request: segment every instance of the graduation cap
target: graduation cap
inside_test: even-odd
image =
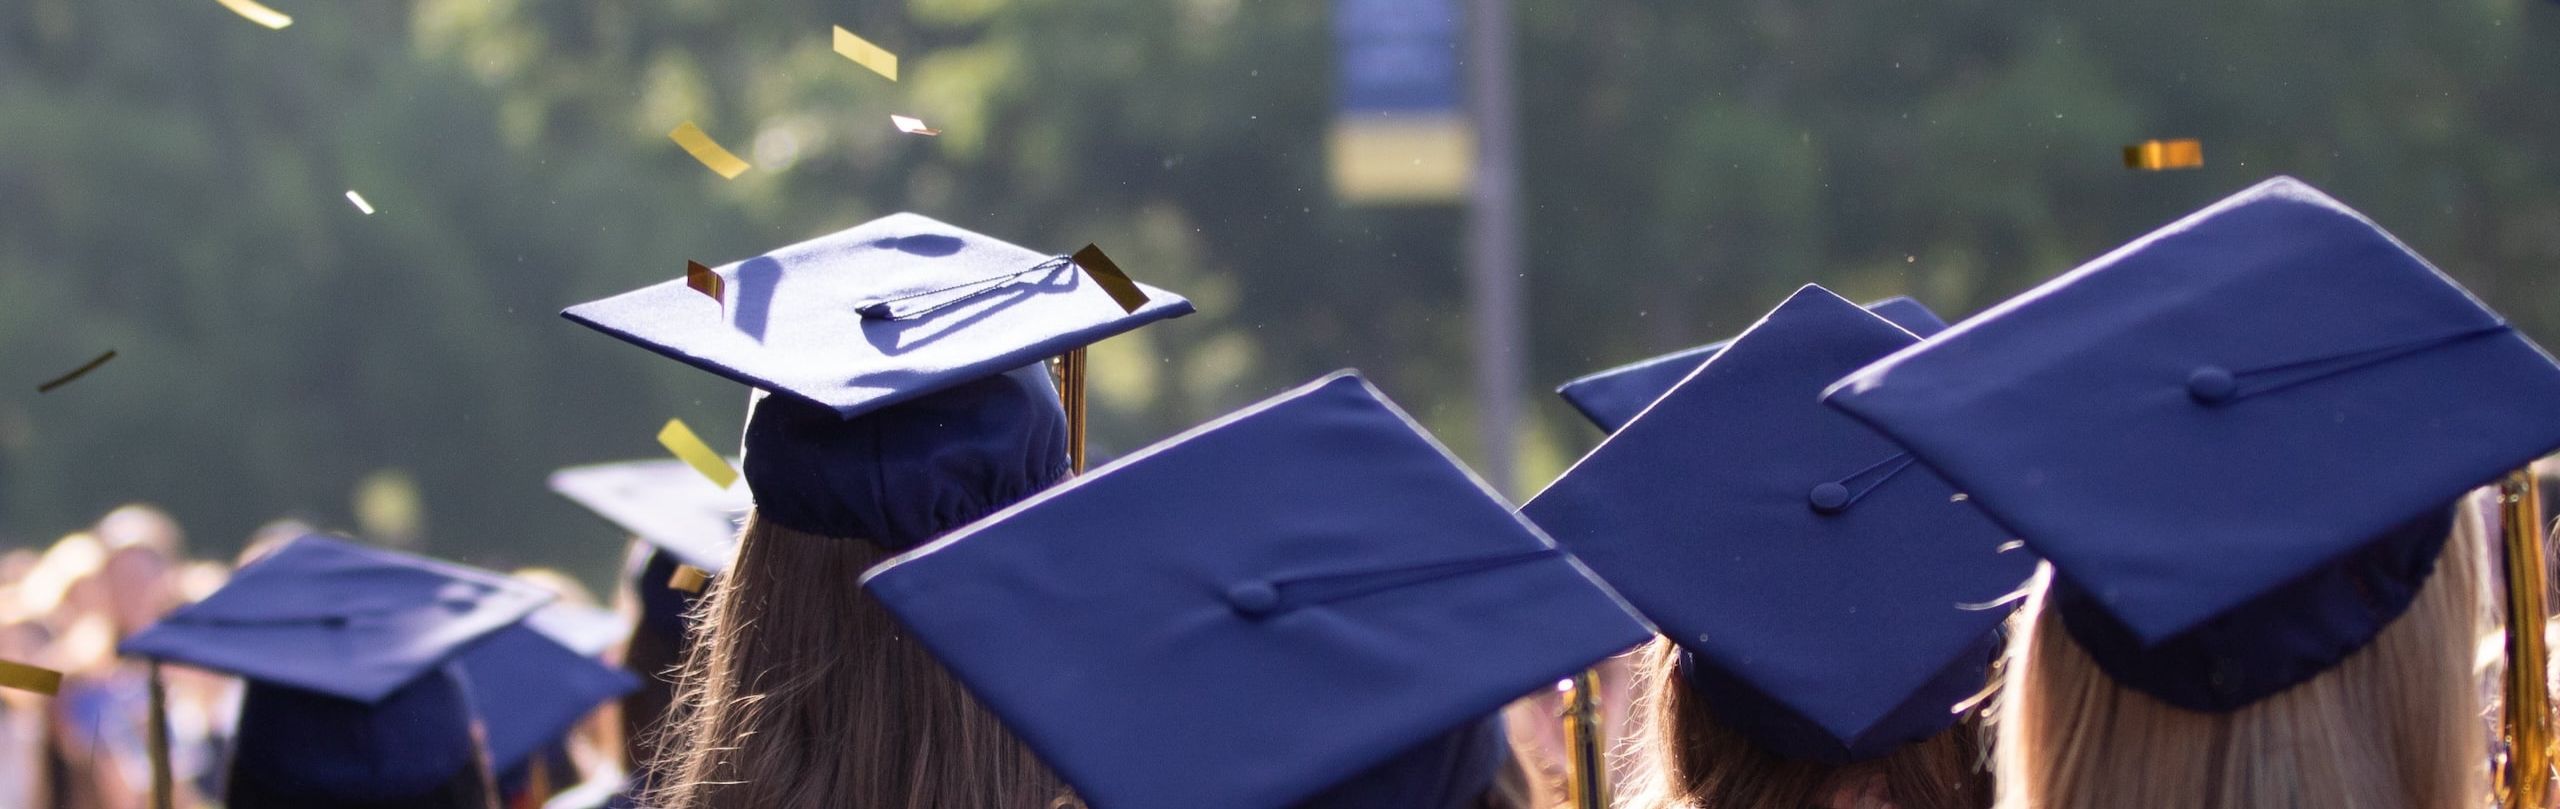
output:
[[[981,700],[1098,809],[1274,809],[1314,795],[1649,637],[1649,631],[1610,593],[1364,380],[1346,371],[1257,404],[1072,480],[874,569],[863,584]]]
[[[1844,374],[1919,340],[1913,334],[1817,286],[1806,286],[1609,438],[1524,507],[1523,512],[1594,569],[1684,651],[1683,670],[1720,719],[1780,756],[1836,763],[1872,758],[1938,733],[1960,718],[1950,707],[1983,690],[2006,609],[1987,608],[2030,578],[2035,561],[2026,554],[1999,550],[2012,537],[1887,438],[1820,403],[1821,390]]]
[[[631,535],[674,555],[680,563],[714,573],[725,569],[751,500],[744,486],[722,489],[705,485],[701,475],[681,460],[666,459],[588,465],[561,469],[549,475],[548,484],[553,491],[606,518]]]
[[[610,611],[568,604],[552,604],[533,614],[527,621],[498,631],[460,656],[458,663],[474,685],[472,699],[486,730],[486,745],[494,773],[509,774],[521,770],[539,754],[566,738],[579,722],[604,703],[636,690],[641,684],[634,674],[601,662],[596,656],[618,636],[619,622]]]
[[[1164,290],[1112,281],[1111,290],[1068,257],[1046,256],[921,216],[900,213],[717,269],[732,295],[725,312],[710,308],[679,279],[567,309],[564,317],[759,390],[746,429],[744,471],[760,517],[804,532],[869,540],[891,550],[903,549],[1047,485],[1065,473],[1067,418],[1043,360],[1158,320],[1190,313],[1191,303]],[[1137,302],[1135,308],[1124,308],[1113,289]]]
[[[1692,372],[1730,345],[1731,339],[1677,351],[1583,376],[1559,385],[1557,393],[1604,432],[1616,432]],[[1867,310],[1924,339],[1946,328],[1946,323],[1923,305],[1907,297],[1895,297],[1865,305]]]
[[[2300,181],[2277,177],[2126,245],[1920,345],[1895,354],[1837,383],[1829,402],[1890,435],[1958,485],[2056,567],[2053,602],[2069,631],[2116,680],[2173,704],[2197,710],[2233,710],[2308,679],[2364,645],[2407,606],[2432,568],[2462,494],[2560,446],[2560,366],[2493,312],[2367,219]]]
[[[900,213],[714,269],[725,281],[733,300],[724,314],[676,279],[564,310],[566,318],[726,378],[831,410],[847,419],[972,379],[997,376],[1144,325],[1194,311],[1188,300],[1162,289],[1139,285],[1149,302],[1130,312],[1066,256],[1048,256],[913,213]]]
[[[475,754],[467,689],[453,660],[467,648],[516,623],[554,597],[546,589],[497,574],[310,534],[298,538],[240,569],[224,587],[202,601],[180,608],[122,642],[121,653],[238,675],[250,682],[240,721],[236,770],[260,793],[329,801],[385,800],[424,793],[459,773]]]

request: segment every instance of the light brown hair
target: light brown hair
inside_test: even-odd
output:
[[[2488,805],[2485,736],[2472,650],[2491,609],[2483,596],[2484,550],[2478,509],[2460,508],[2442,556],[2410,607],[2364,648],[2300,685],[2227,714],[2184,710],[2113,682],[2045,608],[2050,567],[2037,574],[2012,641],[2010,679],[2004,694],[1998,758],[2003,809],[2104,809],[2175,806],[2202,809],[2474,809]]]
[[[663,809],[795,809],[799,807],[882,809],[1048,809],[1071,804],[1061,783],[855,583],[863,571],[889,555],[869,542],[801,533],[751,515],[730,569],[714,580],[702,603],[693,649],[678,680],[677,713],[668,724],[666,783],[648,804]]]
[[[1976,723],[1969,720],[1876,759],[1841,765],[1787,758],[1766,750],[1718,719],[1678,664],[1678,647],[1659,637],[1636,653],[1636,710],[1642,724],[1629,755],[1635,756],[1629,794],[1619,803],[1626,809],[1804,809],[1834,806],[1881,809],[1980,809],[1990,803],[1991,787]]]

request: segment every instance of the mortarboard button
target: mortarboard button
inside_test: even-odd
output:
[[[1845,486],[1837,482],[1824,482],[1813,487],[1810,497],[1811,505],[1816,511],[1826,514],[1836,513],[1848,503],[1849,493]]]
[[[2237,391],[2236,379],[2230,371],[2218,366],[2204,366],[2191,373],[2187,384],[2190,395],[2200,403],[2211,405],[2222,404],[2231,400]]]
[[[1271,584],[1260,580],[1236,584],[1227,591],[1227,599],[1232,607],[1245,616],[1255,618],[1265,617],[1275,611],[1279,605],[1278,593]]]

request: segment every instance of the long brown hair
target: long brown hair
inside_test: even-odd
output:
[[[1990,804],[1992,789],[1978,724],[1969,718],[1929,738],[1903,746],[1880,758],[1842,766],[1782,757],[1767,750],[1718,719],[1678,666],[1678,647],[1658,637],[1637,653],[1636,706],[1644,726],[1638,735],[1632,788],[1622,805],[1630,809],[1800,809],[1848,804],[1863,809],[1980,809]]]
[[[2227,809],[2318,807],[2325,809],[2472,809],[2488,805],[2487,756],[2472,649],[2492,611],[2484,599],[2485,555],[2478,508],[2462,507],[2441,558],[2410,607],[2366,646],[2306,682],[2227,714],[2183,710],[2112,681],[2045,607],[2051,567],[2038,573],[2012,639],[2010,680],[2002,696],[1999,761],[2002,806],[2020,809],[2104,809],[2169,806]]]
[[[730,569],[715,580],[701,605],[693,649],[679,677],[677,714],[664,729],[670,734],[665,784],[648,803],[661,809],[788,809],[794,807],[882,809],[1050,809],[1071,804],[1061,783],[855,583],[862,572],[889,555],[869,542],[797,532],[751,515]]]

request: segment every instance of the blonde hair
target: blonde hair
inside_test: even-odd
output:
[[[2226,714],[2184,710],[2116,683],[2099,668],[2046,607],[2052,569],[2041,567],[2016,624],[1999,728],[1997,760],[2001,809],[2127,809],[2171,806],[2216,809],[2315,807],[2322,809],[2475,809],[2488,805],[2487,751],[2472,647],[2491,617],[2484,593],[2484,539],[2477,508],[2461,507],[2437,565],[2409,608],[2365,647],[2300,685]]]
[[[1785,758],[1763,748],[1716,718],[1679,667],[1677,646],[1658,637],[1637,653],[1636,709],[1643,724],[1630,754],[1636,757],[1628,793],[1620,802],[1622,809],[1794,809],[1841,805],[1832,799],[1845,796],[1850,806],[1904,809],[1978,809],[1988,804],[1992,786],[1985,772],[1978,728],[1970,719],[1873,760],[1837,765]]]
[[[1057,779],[856,584],[861,573],[889,555],[869,542],[797,532],[751,514],[731,568],[713,581],[700,606],[693,650],[678,675],[675,712],[664,726],[665,785],[647,804],[662,809],[729,809],[737,807],[858,807],[865,809],[1045,809],[1074,805]]]

